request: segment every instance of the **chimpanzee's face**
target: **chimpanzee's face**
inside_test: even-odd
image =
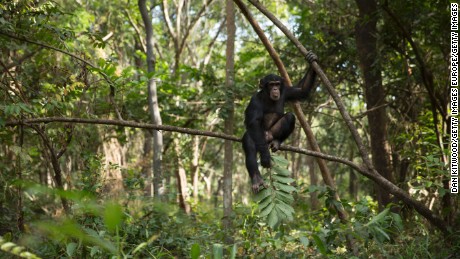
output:
[[[281,82],[279,81],[270,81],[267,86],[267,88],[269,92],[270,99],[274,101],[278,101],[280,99],[281,95],[280,89],[281,87]]]

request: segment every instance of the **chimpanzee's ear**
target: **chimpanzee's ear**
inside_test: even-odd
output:
[[[263,89],[264,85],[264,81],[265,80],[261,79],[259,81],[259,89]]]

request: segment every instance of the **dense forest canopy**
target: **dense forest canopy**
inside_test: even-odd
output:
[[[449,193],[450,94],[450,2],[441,0],[404,1],[348,0],[344,1],[310,0],[281,1],[167,0],[106,0],[84,1],[7,0],[0,3],[0,257],[49,258],[184,258],[260,258],[358,257],[453,258],[460,249],[458,228],[460,223],[458,194]],[[318,83],[307,100],[286,107],[298,117],[294,131],[272,158],[273,169],[264,171],[267,185],[258,195],[252,193],[240,141],[245,131],[244,112],[252,96],[259,88],[259,80],[267,74],[279,74],[295,85],[310,67],[318,72]],[[319,57],[310,65],[305,55],[311,50]]]

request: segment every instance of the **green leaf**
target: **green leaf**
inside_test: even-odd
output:
[[[275,207],[275,203],[273,202],[271,203],[266,207],[262,210],[261,211],[260,215],[258,216],[262,217],[265,217],[270,214],[274,207]]]
[[[269,215],[268,218],[268,222],[269,226],[273,229],[278,225],[279,221],[278,214],[276,210],[272,210]]]
[[[303,236],[301,236],[300,238],[299,236],[299,240],[302,245],[306,248],[309,246],[309,239],[307,237]]]
[[[14,243],[10,242],[7,242],[5,243],[0,246],[1,250],[7,251],[7,252],[11,250],[12,248],[16,246]]]
[[[193,244],[191,248],[191,252],[190,254],[192,259],[196,259],[199,258],[199,257],[201,253],[200,249],[200,245],[195,243],[196,244]]]
[[[276,155],[277,156],[273,155],[275,156],[272,156],[272,158],[276,165],[279,165],[281,167],[287,167],[289,163],[288,160],[287,161],[284,157],[278,156]]]
[[[384,219],[385,217],[389,212],[390,208],[387,208],[380,213],[372,218],[372,220],[366,224],[365,225],[365,226],[369,226],[373,224],[377,223]]]
[[[134,249],[132,253],[135,254],[148,245],[148,244],[147,242],[143,242],[141,243]]]
[[[381,227],[375,226],[374,225],[374,229],[384,236],[387,240],[390,240],[390,238],[387,233],[380,228]]]
[[[288,193],[281,191],[276,191],[276,197],[280,200],[281,200],[286,203],[289,204],[293,202],[294,202],[294,200],[293,196],[289,193]]]
[[[266,198],[272,194],[272,189],[268,188],[266,188],[264,189],[258,193],[256,194],[255,199],[255,200],[259,202],[260,201],[261,201]]]
[[[109,65],[107,69],[106,70],[106,74],[109,76],[113,76],[116,70],[116,67],[113,65]]]
[[[121,224],[123,218],[123,214],[122,209],[120,205],[115,203],[108,203],[105,208],[104,215],[104,222],[107,227],[110,231],[115,231],[117,226]]]
[[[67,244],[66,248],[66,252],[69,257],[72,257],[78,245],[76,243],[72,242],[68,244]]]
[[[286,215],[289,220],[293,220],[293,213],[295,213],[294,209],[289,205],[279,200],[278,199],[277,207]]]
[[[230,248],[231,250],[230,249],[230,254],[229,258],[232,259],[236,258],[237,252],[237,246],[236,244],[232,244],[234,245]]]
[[[396,226],[399,230],[403,230],[403,222],[400,215],[396,213],[391,212],[391,215]]]
[[[314,234],[312,236],[315,243],[321,254],[326,255],[327,255],[327,249],[324,242],[323,241],[318,235]]]
[[[220,244],[213,244],[213,257],[211,258],[215,259],[219,259],[223,258],[223,246]]]
[[[91,249],[90,254],[91,257],[93,257],[99,252],[99,248],[97,246],[93,246]]]
[[[273,200],[271,196],[269,196],[262,201],[260,201],[258,206],[259,206],[260,211],[266,207],[271,203],[273,202]]]
[[[291,174],[291,172],[285,168],[280,167],[276,165],[276,166],[273,167],[273,171],[274,170],[276,174],[284,176],[290,176]]]
[[[281,190],[287,193],[295,192],[298,190],[294,187],[289,185],[283,184],[276,182],[274,182],[273,185],[279,190]]]
[[[295,181],[295,180],[289,177],[287,177],[279,175],[272,175],[272,178],[278,182],[286,184],[289,184]]]

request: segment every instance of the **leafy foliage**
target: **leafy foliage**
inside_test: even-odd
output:
[[[265,173],[267,188],[260,192],[255,203],[248,202],[247,178],[243,163],[234,163],[234,206],[232,244],[225,244],[229,231],[222,229],[220,176],[223,169],[222,140],[200,137],[196,142],[191,136],[165,133],[164,169],[166,201],[159,203],[146,195],[151,178],[151,134],[146,131],[90,125],[69,126],[52,123],[36,126],[4,127],[5,122],[18,119],[57,116],[93,118],[116,118],[118,111],[124,120],[149,121],[146,82],[153,78],[158,82],[159,103],[164,124],[221,132],[228,113],[227,100],[230,90],[225,88],[225,18],[222,11],[223,1],[213,0],[190,32],[181,53],[175,48],[179,40],[169,33],[165,17],[157,1],[149,2],[153,20],[157,65],[155,74],[146,73],[144,33],[136,1],[105,0],[89,1],[42,1],[19,0],[0,2],[0,105],[0,257],[31,253],[44,258],[130,258],[182,258],[237,257],[294,258],[311,257],[352,258],[346,246],[346,234],[354,237],[361,257],[451,258],[460,247],[458,233],[445,237],[430,228],[422,218],[400,203],[380,211],[374,198],[374,184],[363,177],[355,178],[356,188],[352,192],[352,171],[344,165],[328,163],[342,200],[338,204],[331,190],[319,183],[312,184],[316,169],[303,157],[288,153],[292,173],[286,170],[287,161],[276,156],[274,169]],[[382,102],[389,118],[388,137],[395,183],[422,203],[428,204],[456,229],[458,225],[459,197],[448,193],[446,147],[449,131],[447,113],[449,78],[444,76],[449,67],[449,9],[445,1],[400,1],[387,1],[379,5],[378,41],[379,55],[374,59],[381,63],[383,84],[386,95]],[[264,2],[266,6],[291,27],[297,37],[320,57],[320,64],[339,92],[364,138],[369,136],[365,102],[354,34],[357,13],[355,1],[317,1]],[[277,69],[245,20],[237,16],[237,46],[234,95],[235,115],[235,135],[242,136],[244,109],[262,76]],[[308,101],[302,104],[323,152],[360,162],[357,150],[342,120],[324,88],[319,86]],[[258,12],[252,9],[286,65],[293,79],[299,79],[309,65],[290,42]],[[203,5],[200,1],[189,1],[181,11],[168,0],[172,24],[180,27],[176,36],[186,36],[184,22],[190,21]],[[176,205],[178,192],[175,176],[179,169],[187,173],[187,186],[196,185],[196,192],[188,189],[193,213],[186,216]],[[109,197],[112,170],[118,170],[122,188],[116,197]],[[342,206],[349,215],[349,223],[341,223],[332,207]],[[62,189],[56,187],[55,166],[59,166],[63,184]],[[287,143],[304,147],[305,137],[295,136]],[[243,161],[240,145],[234,145],[234,161]],[[65,216],[61,203],[62,197],[68,200],[71,212]],[[178,138],[179,154],[172,148],[173,138]],[[50,158],[53,153],[62,155],[54,165]],[[53,150],[47,148],[40,134],[48,138]],[[384,6],[394,13],[397,21],[384,10]],[[426,87],[426,80],[433,80],[431,87]],[[110,160],[111,156],[121,158],[115,162]],[[429,76],[422,74],[424,70],[430,70]],[[313,196],[319,200],[314,207]],[[409,36],[416,45],[408,43]]]
[[[39,259],[41,258],[34,254],[27,251],[23,251],[27,248],[20,246],[12,242],[9,242],[4,239],[4,237],[0,236],[0,250],[10,253],[17,256],[21,258],[34,259]]]
[[[281,222],[286,220],[291,221],[295,218],[293,217],[294,211],[292,204],[294,200],[292,193],[298,190],[290,184],[295,180],[289,177],[291,173],[286,168],[288,161],[280,156],[272,156],[273,164],[271,169],[266,170],[265,177],[265,182],[269,184],[256,195],[255,199],[258,203],[261,218],[265,218],[269,226],[274,229],[278,227]]]

